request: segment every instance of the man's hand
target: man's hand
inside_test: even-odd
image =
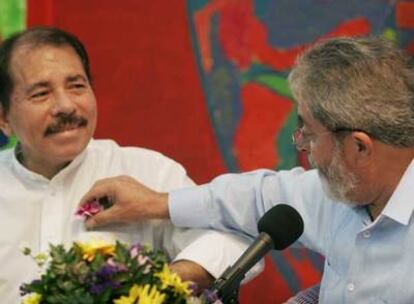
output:
[[[105,198],[111,202],[111,207],[87,219],[85,224],[88,229],[112,223],[127,223],[136,222],[143,219],[147,219],[158,218],[158,219],[169,218],[168,203],[168,194],[154,191],[128,176],[119,176],[117,177],[107,178],[97,181],[87,193],[81,198],[80,206],[94,200],[98,200]]]
[[[187,260],[180,260],[170,264],[170,269],[179,275],[183,281],[191,281],[197,284],[197,288],[195,291],[196,294],[200,294],[204,289],[211,287],[214,281],[214,277],[201,266],[194,262]]]

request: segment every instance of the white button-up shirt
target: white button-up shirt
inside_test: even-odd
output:
[[[320,293],[320,303],[399,303],[403,304],[414,303],[414,221],[413,217],[414,205],[414,161],[412,161],[382,212],[375,221],[371,222],[365,207],[350,207],[344,204],[330,200],[324,193],[318,174],[314,169],[306,172],[301,168],[278,172],[263,170],[238,175],[230,174],[216,178],[212,183],[195,188],[173,191],[169,197],[170,213],[173,223],[183,226],[202,227],[211,227],[222,230],[237,230],[252,237],[257,235],[257,220],[270,208],[280,203],[289,204],[298,210],[304,221],[304,232],[296,245],[302,245],[320,253],[326,258]],[[191,201],[191,212],[187,211]]]
[[[87,231],[82,220],[77,219],[74,214],[80,199],[98,179],[120,175],[130,175],[149,187],[159,191],[167,191],[185,186],[193,185],[182,166],[159,153],[142,148],[120,147],[111,140],[92,140],[82,154],[50,180],[28,170],[17,161],[12,150],[0,151],[0,303],[19,303],[19,285],[24,282],[29,282],[39,275],[37,265],[28,257],[23,255],[18,248],[24,245],[30,247],[34,253],[46,251],[50,244],[69,244],[74,241],[86,241],[94,239],[102,239],[110,241],[118,240],[130,243],[140,242],[156,249],[165,249],[171,258],[191,260],[201,265],[213,275],[217,277],[240,256],[247,246],[247,241],[237,236],[220,234],[211,231],[187,230],[173,227],[170,222],[157,220],[128,225],[124,224],[113,225],[96,231]]]

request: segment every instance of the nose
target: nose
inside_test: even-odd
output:
[[[70,113],[74,112],[75,108],[75,105],[72,100],[70,96],[65,92],[56,92],[54,100],[54,102],[52,110],[52,115],[54,116],[58,115],[62,113]]]
[[[297,129],[292,135],[292,142],[295,147],[296,147],[297,151],[307,153],[310,149],[310,142],[305,138],[304,138],[302,133],[300,133],[300,129]]]
[[[298,151],[305,153],[309,153],[310,149],[310,142],[303,142],[301,146],[299,148],[298,146]]]

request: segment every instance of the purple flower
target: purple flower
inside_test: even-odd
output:
[[[119,282],[111,281],[104,281],[102,282],[96,283],[92,283],[91,287],[90,288],[90,292],[93,294],[100,294],[106,290],[108,289],[112,289],[112,290],[116,289],[120,287],[120,283]]]
[[[193,296],[197,295],[198,289],[198,287],[197,283],[195,283],[190,281],[189,288],[191,292],[191,293]]]
[[[125,266],[116,264],[112,261],[111,263],[108,263],[101,267],[93,276],[95,278],[90,285],[90,292],[93,294],[99,294],[103,292],[109,288],[113,290],[120,287],[120,283],[113,280],[113,276],[118,273],[126,271]]]
[[[203,294],[206,299],[209,302],[207,303],[212,303],[217,304],[222,303],[219,298],[217,292],[206,289],[206,290],[203,291]]]
[[[83,218],[87,218],[94,215],[98,213],[104,209],[102,205],[96,200],[94,200],[89,202],[79,207],[75,214],[77,216]]]
[[[112,266],[114,265],[105,264],[97,273],[97,276],[103,278],[110,278],[115,274],[119,272],[119,270],[117,266],[116,265]]]
[[[135,258],[140,252],[143,248],[143,246],[139,244],[138,244],[131,246],[130,251],[130,256],[131,258]]]

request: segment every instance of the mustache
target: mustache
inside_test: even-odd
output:
[[[61,132],[70,128],[77,128],[86,127],[89,121],[85,118],[72,113],[61,113],[60,115],[56,117],[56,120],[47,127],[44,133],[45,137],[54,134]]]

